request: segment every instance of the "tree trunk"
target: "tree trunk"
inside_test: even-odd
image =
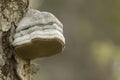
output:
[[[31,61],[22,59],[16,55],[14,51],[14,47],[12,45],[13,37],[15,29],[16,28],[18,23],[23,16],[24,16],[28,9],[29,1],[27,0],[0,0],[0,80],[30,80],[30,62]]]

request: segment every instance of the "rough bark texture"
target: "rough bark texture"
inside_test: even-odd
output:
[[[28,60],[24,60],[21,58],[20,58],[15,54],[14,49],[12,46],[13,37],[15,29],[17,26],[17,24],[20,20],[25,14],[28,9],[28,7],[29,1],[27,0],[0,0],[0,80],[30,80],[30,61]]]

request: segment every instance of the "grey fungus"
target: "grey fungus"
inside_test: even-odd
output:
[[[52,14],[48,12],[41,12],[37,10],[31,9],[30,9],[19,23],[17,29],[16,27],[16,32],[14,36],[13,46],[15,47],[15,51],[17,55],[25,59],[33,59],[38,58],[51,56],[59,53],[63,51],[65,43],[65,39],[63,35],[63,26],[61,22]]]

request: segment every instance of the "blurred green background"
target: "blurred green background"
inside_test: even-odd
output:
[[[34,60],[40,65],[40,69],[37,74],[34,74],[32,78],[34,79],[32,80],[120,80],[120,0],[31,0],[30,3],[31,8],[33,8],[37,9],[41,11],[45,11],[53,13],[63,24],[64,26],[64,35],[66,39],[66,46],[64,52],[61,54],[47,58],[39,59]]]

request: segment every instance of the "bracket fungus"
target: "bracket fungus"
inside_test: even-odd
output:
[[[30,9],[23,18],[18,24],[18,28],[17,26],[16,31],[14,37],[13,45],[15,48],[16,54],[21,57],[25,59],[32,59],[37,58],[50,56],[61,52],[62,50],[63,52],[65,41],[65,39],[63,35],[63,26],[61,22],[52,14],[48,12],[41,12],[37,10],[31,9]]]

